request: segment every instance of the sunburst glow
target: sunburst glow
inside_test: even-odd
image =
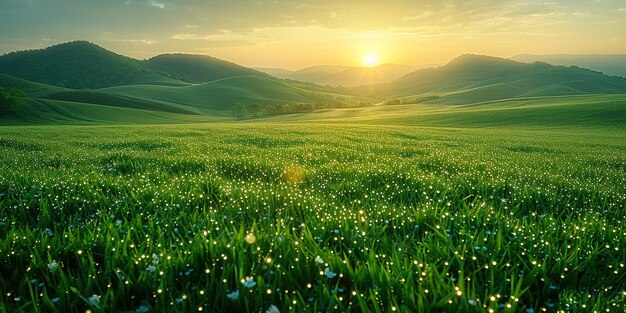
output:
[[[364,56],[363,61],[364,65],[368,67],[372,67],[378,65],[379,63],[379,59],[378,55],[371,53],[369,53]]]

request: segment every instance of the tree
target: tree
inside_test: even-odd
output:
[[[270,104],[265,107],[265,114],[268,115],[273,115],[280,114],[278,105]]]
[[[241,103],[237,103],[231,108],[231,112],[236,118],[240,120],[245,118],[247,113],[247,109],[246,106]]]
[[[247,106],[247,110],[252,114],[254,118],[256,118],[258,114],[262,109],[261,105],[258,103],[252,103]]]
[[[19,89],[15,88],[8,90],[4,88],[0,87],[0,115],[4,115],[16,112],[18,108],[20,99],[24,96],[24,92]]]

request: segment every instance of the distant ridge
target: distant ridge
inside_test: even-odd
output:
[[[418,69],[425,67],[429,67],[429,65],[421,66],[413,66],[394,64],[384,64],[373,67],[361,67],[339,66],[322,65],[310,67],[295,71],[292,71],[279,68],[257,68],[261,71],[280,78],[296,80],[325,85],[355,86],[359,85],[390,82]]]
[[[512,59],[521,62],[530,63],[539,61],[555,65],[566,66],[575,66],[590,69],[601,72],[607,75],[614,76],[626,77],[626,54],[562,54],[544,55],[523,54],[512,57]]]
[[[545,63],[538,62],[530,64],[518,62],[513,60],[479,55],[462,55],[443,66],[435,68],[418,70],[390,83],[360,86],[351,89],[354,93],[393,97],[403,97],[415,95],[439,95],[439,102],[460,103],[468,103],[491,100],[524,97],[571,95],[586,94],[613,94],[626,93],[626,79],[608,76],[598,72],[586,69],[571,67],[555,66]]]

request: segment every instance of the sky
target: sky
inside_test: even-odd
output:
[[[378,1],[356,0],[265,0],[255,1],[233,0],[0,0],[0,54],[18,50],[32,49],[75,40],[87,40],[118,53],[140,59],[148,58],[159,54],[177,52],[209,55],[252,67],[276,67],[296,69],[323,64],[356,66],[394,63],[411,65],[442,64],[462,54],[471,53],[507,57],[525,53],[541,54],[626,53],[626,0],[546,0],[542,1],[480,0],[453,1],[437,0],[394,0]]]

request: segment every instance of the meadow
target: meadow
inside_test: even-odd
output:
[[[614,312],[626,309],[626,135],[618,117],[602,115],[614,123],[565,126],[569,116],[538,101],[538,111],[529,110],[526,103],[512,102],[513,111],[503,108],[471,113],[472,106],[442,115],[443,107],[415,107],[413,116],[399,105],[387,110],[405,110],[402,122],[396,113],[367,115],[360,109],[296,115],[254,121],[205,124],[113,126],[23,126],[0,127],[0,312],[198,311],[285,312],[423,312],[434,311],[497,312]],[[485,114],[503,124],[484,128],[484,115],[471,121],[467,114]],[[527,126],[528,116],[518,112],[533,112],[550,121]],[[624,111],[618,98],[608,104],[585,108],[595,112],[598,107]],[[568,105],[576,106],[576,99],[566,99]],[[430,118],[419,118],[423,112],[431,112]]]

